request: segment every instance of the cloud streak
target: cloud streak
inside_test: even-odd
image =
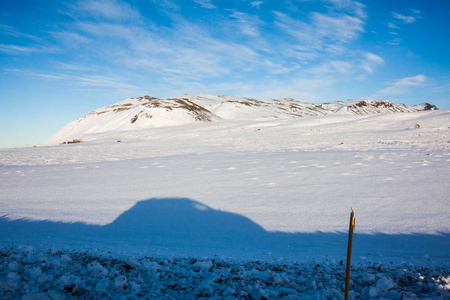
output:
[[[39,51],[35,48],[31,47],[27,47],[15,45],[10,45],[0,44],[0,51],[9,54],[17,55],[18,54],[27,54]]]
[[[231,17],[237,20],[240,31],[242,34],[247,35],[251,37],[259,37],[260,35],[258,28],[259,24],[262,23],[259,18],[247,14],[239,11],[234,11],[231,15]]]
[[[259,8],[261,5],[262,3],[263,5],[263,1],[254,1],[249,4],[253,7]]]
[[[201,6],[201,7],[209,9],[215,9],[216,7],[216,6],[212,4],[211,0],[195,0],[193,1]]]
[[[385,64],[385,62],[381,57],[370,52],[368,52],[363,54],[363,58],[364,58],[360,65],[362,69],[363,69],[368,73],[370,74],[374,72],[374,71],[377,66]]]
[[[56,51],[55,49],[42,46],[23,46],[8,44],[0,44],[0,52],[3,52],[7,54],[14,55],[23,55],[41,52],[42,53],[53,53]]]
[[[363,27],[364,23],[362,19],[348,15],[341,15],[336,17],[318,13],[311,13],[309,22],[300,21],[296,20],[281,12],[274,12],[276,19],[275,25],[279,27],[283,31],[295,38],[299,49],[305,52],[338,52],[343,50],[342,46],[358,37],[359,34],[364,31]]]
[[[404,22],[402,23],[410,24],[414,23],[416,20],[416,18],[412,16],[407,16],[396,12],[392,12],[392,16],[395,18],[400,20]]]
[[[423,85],[426,81],[426,77],[420,74],[412,77],[407,77],[390,84],[390,86],[377,92],[377,95],[399,95],[404,94],[410,92],[411,88]]]
[[[82,16],[90,16],[95,17],[101,19],[106,19],[118,21],[121,21],[133,19],[138,19],[141,15],[127,3],[117,0],[82,0],[71,6],[73,10],[78,12]]]

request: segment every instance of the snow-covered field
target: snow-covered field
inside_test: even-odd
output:
[[[305,118],[281,118],[266,120],[223,120],[210,123],[195,123],[179,126],[92,134],[86,142],[78,144],[0,150],[0,267],[0,294],[12,299],[27,294],[31,299],[85,297],[142,297],[169,299],[208,297],[225,298],[322,298],[343,298],[343,282],[350,206],[356,210],[356,226],[353,247],[353,297],[415,298],[424,297],[440,299],[450,297],[448,278],[450,271],[450,184],[450,110],[406,113],[365,115],[334,115]]]

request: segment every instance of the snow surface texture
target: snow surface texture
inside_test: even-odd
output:
[[[189,272],[196,272],[187,263],[195,258],[210,270],[219,261],[233,268],[247,268],[248,261],[259,260],[265,272],[279,264],[287,266],[278,275],[289,274],[291,269],[306,274],[298,279],[316,283],[315,297],[341,298],[343,279],[332,274],[341,272],[339,261],[345,261],[350,206],[356,210],[356,226],[353,247],[354,276],[366,277],[367,285],[355,279],[354,292],[361,297],[414,298],[413,294],[439,298],[449,297],[445,281],[450,265],[450,215],[448,178],[450,174],[450,110],[371,114],[335,113],[299,118],[280,114],[277,118],[262,118],[261,110],[249,110],[245,117],[217,119],[217,111],[206,105],[212,102],[203,98],[195,104],[206,108],[212,115],[199,108],[196,112],[210,118],[211,122],[192,121],[178,126],[99,131],[73,137],[85,140],[78,144],[0,150],[0,244],[4,247],[0,285],[12,298],[19,297],[18,290],[26,294],[44,293],[41,298],[71,297],[73,289],[66,291],[58,281],[63,273],[71,274],[72,268],[104,276],[96,282],[77,274],[83,282],[73,278],[68,281],[89,293],[121,290],[126,295],[132,291],[131,282],[150,290],[144,281],[133,280],[125,273],[118,272],[113,260],[134,256],[142,266],[149,255],[158,265],[169,257],[174,257],[167,267],[177,261]],[[250,290],[228,286],[238,294],[226,293],[232,298],[239,298],[241,291],[261,299],[269,289],[269,298],[288,296],[280,286],[273,287],[266,278],[260,283],[261,291],[252,282]],[[54,258],[61,262],[60,271],[49,271],[39,258],[50,256],[46,251],[57,246],[63,251]],[[322,266],[329,262],[324,274],[337,281],[326,285],[314,273],[314,261]],[[61,261],[79,262],[72,253],[85,253],[92,265],[65,264]],[[174,290],[160,294],[153,288],[152,295],[178,298],[175,287],[160,283]],[[220,298],[220,285],[204,289]],[[370,268],[381,264],[389,267],[387,274]],[[403,281],[425,284],[425,288],[408,287]],[[308,296],[305,288],[297,285],[291,289]],[[103,261],[98,257],[110,251],[111,261]],[[215,272],[209,270],[204,278],[215,279]],[[404,275],[393,275],[395,271],[406,270]],[[333,290],[329,296],[323,295],[329,287]],[[20,286],[9,290],[10,283]],[[319,110],[330,110],[324,104]]]
[[[96,299],[100,298],[115,299],[277,299],[343,299],[344,294],[345,266],[341,263],[319,262],[299,263],[273,263],[250,261],[238,264],[215,258],[210,259],[178,258],[170,257],[162,259],[145,257],[137,259],[133,257],[112,258],[107,255],[92,255],[76,251],[66,252],[53,248],[45,252],[37,252],[29,247],[12,251],[6,248],[0,249],[0,292],[3,298],[42,299]],[[446,271],[440,267],[423,268],[411,265],[384,265],[380,263],[355,264],[352,271],[350,299],[367,299],[371,298],[394,299],[415,299],[419,298],[444,299],[450,296],[450,278],[440,275]]]

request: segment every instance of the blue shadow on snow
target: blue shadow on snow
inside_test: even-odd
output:
[[[124,212],[111,223],[103,226],[80,223],[68,223],[48,221],[10,220],[5,216],[0,217],[0,243],[30,244],[43,247],[76,247],[105,250],[126,249],[151,255],[158,249],[191,249],[181,252],[193,255],[232,253],[238,253],[236,257],[243,257],[242,253],[246,253],[248,258],[261,253],[269,254],[275,257],[281,257],[299,260],[306,257],[315,258],[327,257],[339,260],[345,258],[347,239],[347,233],[327,233],[323,232],[303,233],[268,232],[251,220],[238,214],[215,210],[199,202],[183,198],[170,198],[166,199],[150,199],[137,202],[132,208]],[[355,233],[353,255],[356,260],[365,258],[382,259],[383,256],[406,259],[410,257],[443,262],[450,260],[450,232],[437,235],[417,234],[403,235],[375,234],[371,235]]]

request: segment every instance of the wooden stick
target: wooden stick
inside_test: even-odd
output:
[[[353,238],[353,234],[355,223],[355,213],[353,209],[354,208],[351,208],[350,221],[349,227],[348,246],[347,255],[346,272],[345,291],[345,295],[344,300],[348,300],[349,292],[350,271],[351,261],[352,244]]]

